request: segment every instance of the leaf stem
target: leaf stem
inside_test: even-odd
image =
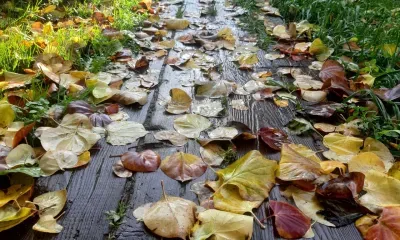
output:
[[[257,223],[261,228],[265,229],[266,227],[258,218],[251,210],[252,217],[253,216]]]
[[[161,183],[162,191],[164,199],[168,200],[167,199],[167,196],[165,192],[165,189],[163,180],[161,180]]]

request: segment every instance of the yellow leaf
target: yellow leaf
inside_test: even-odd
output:
[[[369,137],[367,138],[366,138],[364,142],[364,146],[361,152],[371,152],[376,154],[383,162],[385,166],[386,171],[388,171],[391,167],[394,164],[395,160],[389,149],[381,142],[375,139]]]
[[[64,188],[64,190],[62,190],[50,192],[45,193],[39,196],[34,198],[33,201],[35,204],[39,206],[39,210],[44,211],[40,214],[43,215],[48,215],[54,217],[58,215],[64,207],[65,204],[67,199],[67,192]]]
[[[0,224],[0,232],[11,228],[17,225],[25,220],[34,214],[35,212],[30,208],[23,207],[18,211],[17,215],[12,218],[15,220],[5,221],[1,221]]]
[[[363,74],[365,75],[361,75],[361,80],[362,78],[361,82],[367,85],[372,87],[374,85],[375,77],[371,76],[373,75],[367,74]]]
[[[258,63],[259,59],[258,60],[257,54],[253,53],[244,53],[242,54],[236,58],[236,62],[237,60],[240,65],[253,65],[257,63]]]
[[[399,180],[400,180],[400,162],[396,162],[390,169],[388,173],[388,175]]]
[[[56,8],[56,5],[50,5],[46,7],[42,10],[42,14],[45,14],[53,12]]]
[[[331,133],[323,137],[323,144],[328,148],[339,155],[353,155],[357,154],[360,150],[361,146],[363,145],[363,141],[362,139],[350,136],[345,136],[341,134],[337,133]]]
[[[0,190],[0,207],[4,206],[5,205],[9,202],[11,201],[15,201],[21,196],[30,191],[33,186],[34,182],[33,178],[27,175],[20,173],[14,173],[16,174],[12,174],[10,178],[10,182],[11,186],[5,191]]]
[[[241,214],[248,212],[252,212],[252,209],[257,208],[258,208],[263,201],[264,200],[253,201],[249,201],[242,199],[242,198],[239,194],[236,187],[228,185],[217,191],[213,196],[214,207],[217,209],[230,212]]]
[[[221,189],[229,185],[236,186],[241,197],[245,200],[254,201],[263,200],[269,196],[269,192],[275,184],[275,171],[277,166],[276,162],[265,158],[263,156],[259,151],[253,150],[224,169],[217,171],[217,174],[219,178],[217,192]]]
[[[324,61],[329,58],[329,57],[333,52],[334,50],[329,48],[324,44],[320,38],[316,38],[312,43],[309,49],[310,54],[315,55],[318,60],[320,61]]]
[[[197,240],[213,239],[218,240],[229,240],[227,239],[236,240],[250,240],[252,236],[253,228],[253,218],[249,216],[242,215],[210,209],[199,213],[197,217],[198,221],[192,230],[193,237],[190,239]]]
[[[290,36],[286,30],[286,27],[282,25],[278,25],[274,27],[272,34],[277,37],[283,39],[290,39]]]
[[[231,29],[227,27],[220,29],[217,34],[217,37],[221,39],[225,40],[233,44],[235,44],[236,40]]]
[[[281,158],[279,162],[279,167],[277,177],[285,181],[303,180],[308,181],[312,181],[316,179],[322,175],[322,171],[320,163],[305,157],[298,152],[294,150],[287,144],[283,144],[281,152]]]
[[[365,173],[369,170],[374,170],[380,172],[385,173],[385,167],[383,161],[377,155],[372,152],[362,152],[355,156],[349,161],[348,166],[349,168],[349,172],[358,172]]]
[[[15,114],[13,108],[12,110],[12,105],[6,102],[0,102],[0,113],[1,111],[0,118],[0,127],[6,127],[10,125],[14,120],[15,118]]]
[[[53,26],[51,22],[46,22],[48,23],[44,24],[43,29],[43,35],[48,35],[53,33],[54,31]]]
[[[181,30],[186,29],[189,25],[190,23],[191,22],[185,19],[167,19],[166,21],[165,19],[166,27],[167,29],[172,30]]]
[[[151,8],[152,2],[152,0],[141,0],[139,3],[140,5],[148,10],[152,9]]]
[[[384,54],[384,55],[392,57],[396,52],[397,48],[397,45],[395,44],[384,44],[382,48],[382,50]]]
[[[400,180],[396,179],[385,174],[374,170],[369,170],[365,175],[364,187],[363,190],[368,192],[359,198],[360,204],[367,208],[373,212],[377,213],[381,211],[383,207],[392,206],[400,206]]]
[[[83,166],[87,164],[88,164],[91,159],[91,156],[89,151],[87,151],[78,156],[78,161],[74,167],[75,168]]]
[[[326,174],[328,174],[334,171],[336,168],[339,169],[342,174],[346,172],[346,166],[342,163],[338,161],[322,161],[320,164],[323,172]]]

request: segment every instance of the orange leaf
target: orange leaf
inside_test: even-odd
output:
[[[16,132],[15,136],[14,136],[12,144],[12,148],[14,148],[30,133],[35,125],[35,122],[30,124],[26,126],[25,126]]]

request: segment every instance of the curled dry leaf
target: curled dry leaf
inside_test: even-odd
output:
[[[383,207],[390,206],[400,206],[400,180],[389,176],[383,173],[374,170],[370,170],[365,173],[365,181],[363,190],[367,192],[367,193],[360,197],[359,201],[361,205],[367,208],[372,212],[377,213],[381,211]]]
[[[118,176],[118,177],[125,178],[131,177],[133,174],[133,173],[124,167],[121,160],[118,160],[118,161],[114,163],[112,167],[114,174]]]
[[[324,218],[337,226],[343,226],[351,223],[365,212],[365,209],[358,205],[358,197],[364,185],[364,174],[357,172],[351,172],[353,173],[348,173],[331,180],[317,187],[316,192],[316,196],[324,208],[325,209],[319,212],[326,217]]]
[[[21,173],[14,173],[10,175],[9,174],[10,183],[10,187],[4,190],[0,190],[0,196],[1,194],[0,203],[0,207],[2,207],[11,201],[17,201],[20,197],[33,189],[34,184],[34,180],[31,176],[25,175]]]
[[[113,96],[112,95],[112,100],[124,105],[130,105],[135,103],[139,103],[141,105],[145,105],[147,102],[147,90],[140,88],[134,88],[136,89],[126,90],[117,90]]]
[[[314,154],[311,150],[306,147],[301,145],[299,151],[295,151],[296,144],[283,144],[282,147],[277,177],[285,181],[293,181],[298,180],[313,181],[322,175],[322,170],[320,164],[320,160],[317,158],[310,157],[306,157],[302,154],[309,154],[308,152],[310,151]],[[305,149],[305,153],[301,154],[302,149]]]
[[[190,233],[190,231],[193,226],[195,222],[195,211],[196,205],[191,201],[178,197],[168,196],[164,193],[162,199],[152,205],[145,213],[143,219],[145,225],[153,232],[158,235],[162,237],[169,238],[176,238],[185,239]]]
[[[156,139],[159,140],[166,140],[170,141],[173,145],[177,146],[181,146],[185,145],[188,141],[188,138],[185,136],[173,130],[166,130],[164,131],[160,131],[156,133],[153,134]]]
[[[152,172],[157,170],[161,162],[161,158],[158,154],[151,150],[144,150],[146,151],[138,152],[127,152],[122,155],[121,158],[122,163],[125,168],[131,171],[138,172]]]
[[[211,238],[218,239],[231,239],[250,240],[252,235],[253,229],[253,218],[249,216],[241,215],[217,210],[213,209],[210,209],[199,213],[197,217],[198,221],[192,229],[193,240],[209,239]]]
[[[60,233],[63,229],[63,227],[57,223],[55,218],[53,216],[49,215],[40,216],[40,217],[38,221],[32,228],[33,230],[42,232],[51,233]]]
[[[198,157],[194,155],[186,153],[178,152],[174,154],[165,158],[161,163],[160,169],[168,176],[176,180],[184,182],[190,180],[195,179],[203,175],[207,169],[207,165]]]
[[[274,224],[276,228],[278,233],[281,237],[290,239],[299,238],[303,237],[310,228],[311,226],[311,219],[304,215],[300,210],[293,206],[285,202],[281,202],[269,200],[269,206],[273,212],[274,220]]]
[[[121,122],[113,122],[106,127],[107,133],[107,142],[113,145],[124,145],[135,142],[138,138],[145,136],[148,133],[142,124],[130,121],[123,121]]]
[[[192,101],[191,97],[183,90],[178,88],[174,88],[170,90],[171,101],[167,104],[166,109],[166,111],[173,114],[180,114],[184,113],[188,111],[191,105]]]
[[[65,115],[60,125],[56,128],[50,128],[43,130],[40,139],[42,145],[45,150],[50,151],[64,150],[74,152],[77,156],[88,150],[101,138],[99,134],[93,132],[93,128],[88,117],[82,114],[78,113]]]
[[[205,130],[211,126],[211,122],[207,119],[206,118],[196,114],[187,114],[174,120],[174,127],[177,132],[189,138],[197,138],[199,137],[201,132]]]
[[[289,142],[287,134],[281,130],[269,127],[264,127],[266,128],[261,128],[258,133],[262,140],[271,148],[278,151],[281,150],[282,145],[283,143],[287,143]]]

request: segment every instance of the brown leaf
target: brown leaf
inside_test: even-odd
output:
[[[124,167],[121,160],[118,160],[118,161],[114,163],[112,167],[114,174],[118,176],[118,177],[125,178],[131,177],[133,175],[131,171],[130,171],[125,168]]]
[[[110,115],[111,114],[115,114],[119,112],[119,105],[117,104],[111,104],[107,106],[106,106],[104,110],[106,114]]]
[[[377,224],[369,228],[365,237],[366,240],[376,240],[380,239],[385,240],[396,240],[400,239],[400,207],[396,206],[390,207],[384,207],[382,213]]]
[[[330,79],[331,80],[337,81],[341,82],[346,80],[345,73],[345,71],[342,65],[338,62],[334,60],[328,60],[326,61],[325,61],[319,74],[319,76],[324,82]]]
[[[129,170],[136,172],[152,172],[157,170],[161,162],[161,158],[158,154],[151,150],[144,150],[146,151],[138,152],[132,152],[130,151],[125,153],[121,156],[121,160],[124,167]]]
[[[194,155],[186,153],[178,152],[174,154],[165,158],[162,162],[160,167],[163,172],[168,176],[176,180],[184,182],[190,180],[195,179],[203,175],[207,169],[207,165],[198,157]]]
[[[15,148],[23,139],[27,137],[27,136],[32,130],[35,125],[35,122],[34,122],[30,124],[25,126],[16,132],[15,136],[14,136],[12,144],[12,148]]]
[[[261,128],[258,133],[262,140],[271,148],[278,151],[281,149],[283,143],[287,143],[289,142],[287,134],[281,130],[269,127],[264,127],[266,128]]]

